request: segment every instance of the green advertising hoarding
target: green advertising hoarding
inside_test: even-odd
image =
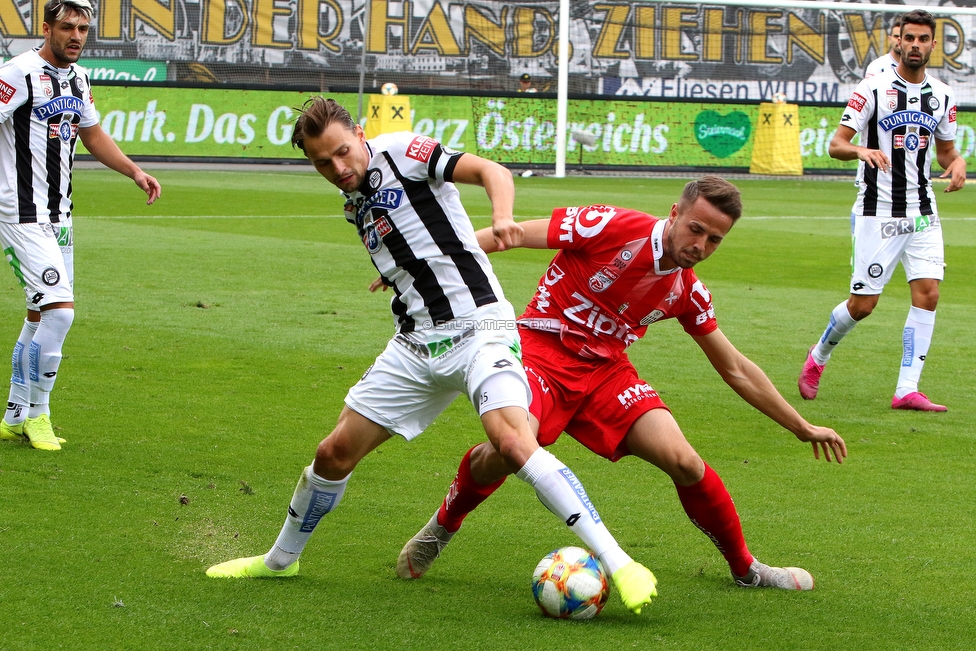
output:
[[[308,93],[285,91],[199,89],[112,86],[94,88],[101,124],[127,155],[140,156],[266,159],[302,158],[290,145],[291,125]],[[674,168],[700,167],[749,168],[759,105],[631,101],[618,99],[571,100],[568,112],[568,129],[589,131],[597,139],[593,146],[580,147],[573,137],[568,139],[567,166],[591,165]],[[449,147],[507,164],[554,165],[556,101],[548,98],[499,98],[410,95],[414,131],[433,137]],[[842,111],[841,107],[799,107],[799,138],[804,170],[851,170],[856,163],[831,160],[826,150]],[[976,171],[976,112],[959,112],[957,147]],[[332,94],[355,114],[358,99],[354,94]]]

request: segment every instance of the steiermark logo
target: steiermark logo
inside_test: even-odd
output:
[[[725,158],[739,151],[748,141],[751,131],[751,122],[747,115],[739,111],[734,111],[724,116],[713,110],[707,110],[699,113],[695,120],[695,135],[696,139],[703,149],[719,158]]]

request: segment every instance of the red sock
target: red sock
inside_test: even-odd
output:
[[[732,500],[721,479],[706,463],[703,480],[691,486],[682,486],[675,484],[679,498],[689,518],[715,545],[727,561],[733,574],[740,577],[745,576],[753,559],[746,545],[742,531],[740,521]]]
[[[459,529],[465,517],[487,498],[504,483],[505,478],[486,486],[479,485],[471,475],[470,458],[473,447],[464,456],[459,466],[457,473],[439,510],[437,516],[438,523],[450,532],[454,532]]]
[[[473,511],[505,482],[505,476],[493,484],[483,486],[475,481],[471,474],[471,449],[465,453],[457,472],[437,513],[437,523],[449,531],[454,532],[461,528],[461,524],[469,513]]]

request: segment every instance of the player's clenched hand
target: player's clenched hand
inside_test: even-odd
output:
[[[953,160],[953,161],[940,177],[944,179],[951,176],[950,183],[943,192],[952,192],[962,189],[966,179],[966,164],[965,160],[960,156]]]
[[[374,292],[381,288],[382,288],[382,291],[386,291],[388,287],[383,280],[382,277],[377,277],[369,286],[369,291]]]
[[[151,205],[158,199],[161,194],[161,187],[158,181],[153,177],[145,173],[140,171],[133,177],[133,181],[148,195],[147,205]]]
[[[872,168],[877,168],[886,173],[890,170],[890,162],[886,155],[881,151],[864,147],[858,148],[858,158]]]
[[[821,449],[827,461],[831,461],[831,452],[838,463],[843,463],[843,459],[847,457],[847,451],[845,442],[834,430],[830,428],[811,425],[802,432],[795,435],[802,441],[811,442],[815,458],[819,460]]]
[[[493,217],[492,230],[492,234],[494,239],[498,245],[498,250],[502,251],[513,248],[516,248],[522,245],[524,234],[522,227],[514,221],[513,217],[499,218]]]

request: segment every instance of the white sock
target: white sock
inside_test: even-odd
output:
[[[303,471],[290,503],[287,516],[280,533],[273,547],[265,556],[265,563],[270,569],[278,571],[286,568],[298,559],[320,519],[335,508],[342,498],[349,476],[339,481],[331,481],[321,478],[313,472],[312,466],[308,466]]]
[[[598,557],[604,564],[611,575],[632,560],[620,547],[600,519],[596,510],[590,501],[583,486],[572,472],[552,454],[541,448],[534,452],[524,466],[516,473],[517,477],[531,485],[544,505],[565,523]]]
[[[30,387],[28,363],[28,353],[31,341],[39,324],[25,319],[22,329],[14,348],[12,356],[12,370],[10,391],[4,419],[8,424],[15,425],[24,421],[28,414],[28,407],[30,399]]]
[[[55,383],[57,373],[62,357],[62,346],[73,320],[74,314],[73,308],[58,308],[41,312],[41,319],[31,342],[29,351],[30,406],[28,417],[35,418],[43,414],[50,414],[49,397]]]
[[[936,312],[926,310],[912,306],[909,311],[903,332],[903,356],[895,394],[896,398],[902,398],[910,393],[918,391],[920,377],[933,335]]]
[[[829,323],[821,338],[813,349],[811,354],[818,365],[825,365],[830,358],[833,348],[854,328],[857,323],[851,316],[847,307],[847,301],[844,301],[833,309]]]

